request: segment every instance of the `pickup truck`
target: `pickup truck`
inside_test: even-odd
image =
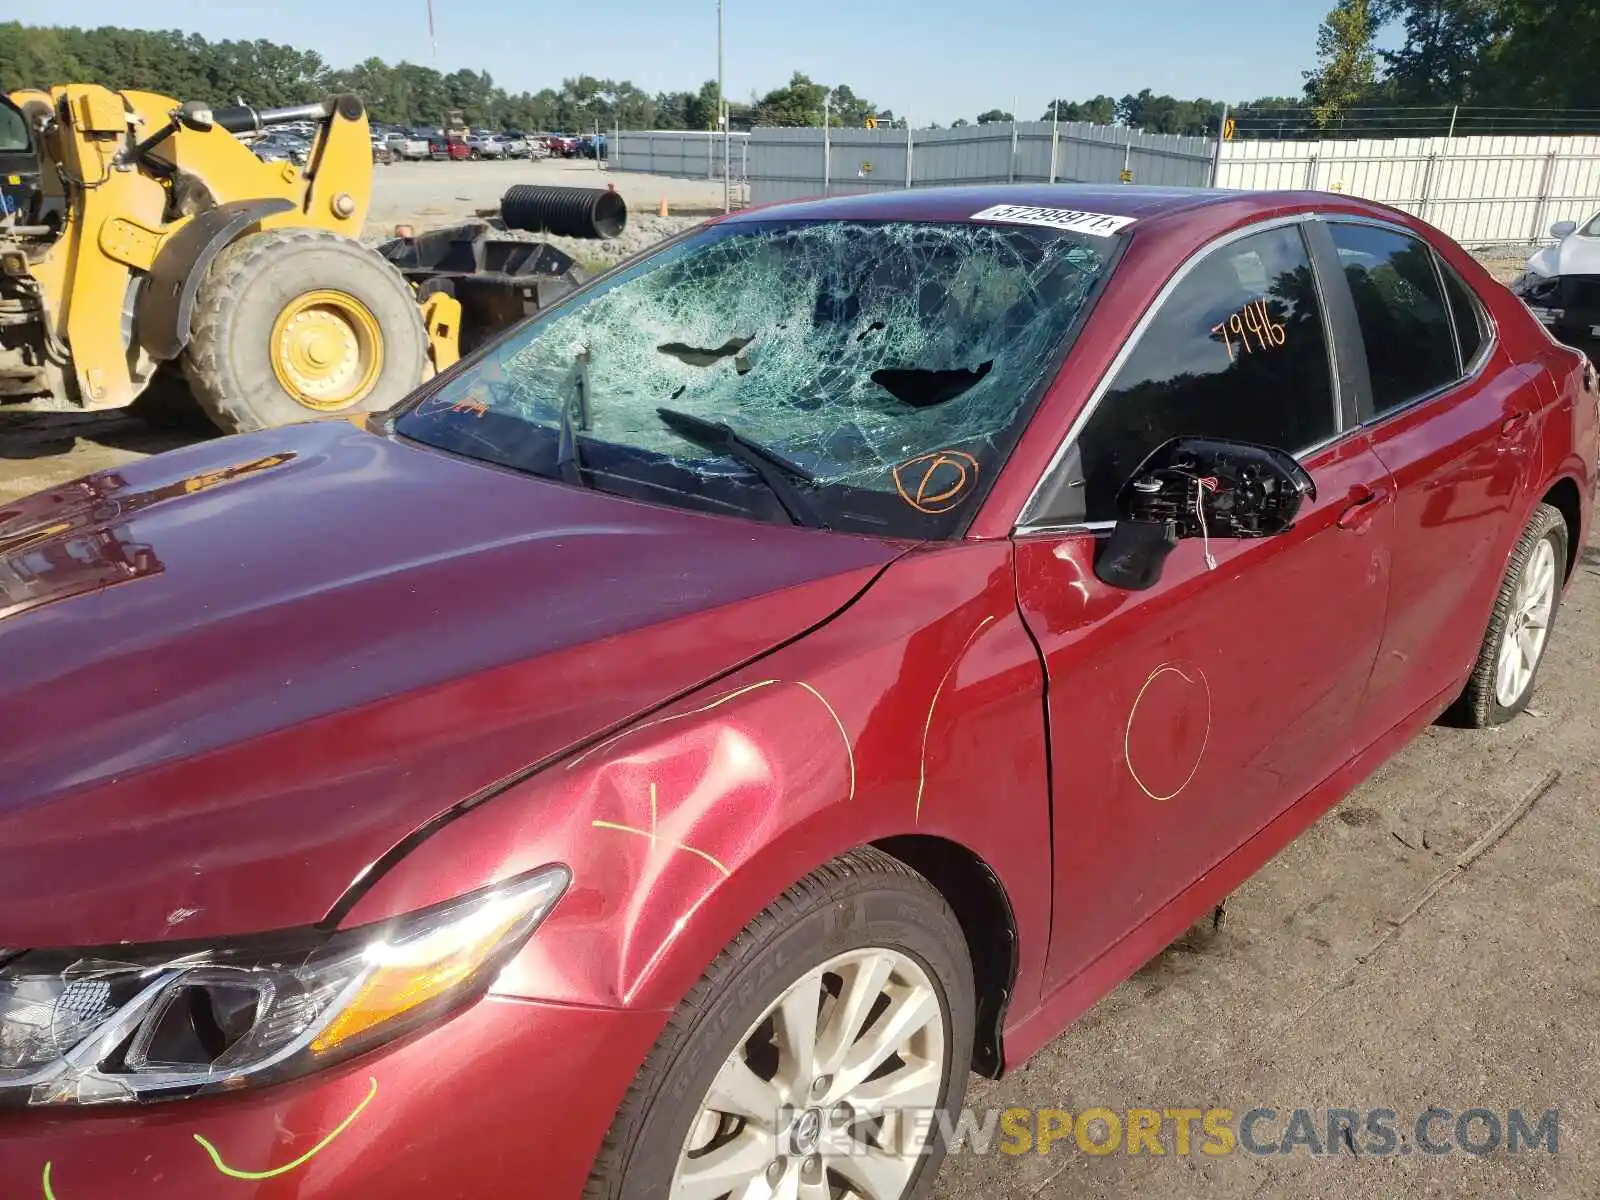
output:
[[[425,138],[402,133],[393,133],[388,136],[386,143],[394,157],[407,160],[426,160],[429,156],[429,140]]]

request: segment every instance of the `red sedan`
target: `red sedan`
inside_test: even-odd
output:
[[[1343,196],[1019,187],[904,192],[765,208],[700,228],[541,312],[364,428],[331,421],[215,441],[80,481],[0,511],[0,1037],[0,1173],[8,1195],[151,1197],[899,1198],[928,1194],[969,1075],[1012,1069],[1192,923],[1419,730],[1448,711],[1467,726],[1510,721],[1528,702],[1593,500],[1597,402],[1588,368],[1452,242],[1409,216]]]

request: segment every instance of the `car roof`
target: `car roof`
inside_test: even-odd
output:
[[[966,222],[986,208],[1000,204],[1062,209],[1133,218],[1142,224],[1168,223],[1168,219],[1208,210],[1207,216],[1232,222],[1313,208],[1366,211],[1374,216],[1394,218],[1395,210],[1342,194],[1312,192],[1250,191],[1115,184],[1011,184],[903,189],[771,204],[743,210],[730,220],[888,220]]]

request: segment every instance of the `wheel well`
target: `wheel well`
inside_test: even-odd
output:
[[[1567,533],[1567,558],[1565,579],[1570,579],[1582,549],[1580,542],[1582,526],[1581,496],[1578,487],[1571,479],[1563,478],[1557,481],[1545,495],[1543,502],[1552,505],[1562,514]]]
[[[874,845],[924,876],[942,895],[953,910],[963,930],[973,967],[977,1003],[972,1070],[990,1078],[999,1078],[1003,1067],[1002,1023],[1014,985],[1017,967],[1017,937],[1010,903],[998,878],[983,860],[958,843],[932,836],[904,835],[881,840]]]

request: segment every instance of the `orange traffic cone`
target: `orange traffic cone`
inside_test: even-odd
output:
[[[669,216],[669,209],[668,202],[664,194],[662,194],[659,201],[658,216],[665,217]]]

